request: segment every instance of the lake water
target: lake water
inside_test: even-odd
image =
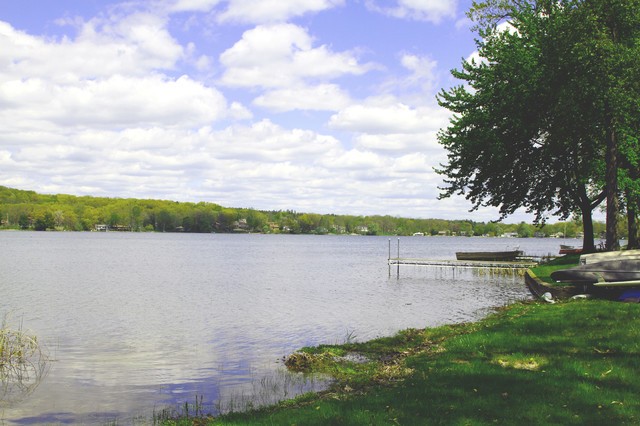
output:
[[[126,233],[66,233],[0,232],[0,315],[10,315],[10,323],[36,335],[50,356],[48,374],[33,388],[0,399],[0,420],[10,424],[145,423],[163,409],[178,409],[200,397],[206,412],[253,400],[257,405],[323,386],[321,382],[286,373],[281,358],[304,346],[326,343],[343,343],[346,339],[367,340],[411,327],[419,328],[479,319],[494,307],[530,297],[520,277],[479,276],[471,271],[413,266],[401,266],[400,279],[388,266],[389,239],[385,237],[192,234]],[[454,260],[456,251],[520,249],[533,256],[557,253],[561,240],[446,237],[407,237],[400,240],[401,256]],[[397,238],[391,238],[392,258],[397,254]]]

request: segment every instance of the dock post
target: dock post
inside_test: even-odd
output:
[[[397,243],[398,244],[397,251],[397,279],[399,279],[400,275],[400,238],[398,238]]]
[[[391,240],[389,237],[388,242],[388,272],[390,278],[391,276],[391,265],[390,261],[391,257]]]

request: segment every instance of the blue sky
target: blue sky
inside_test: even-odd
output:
[[[437,201],[440,178],[432,169],[447,158],[436,140],[436,132],[448,123],[449,113],[438,107],[434,97],[440,89],[456,83],[448,72],[474,53],[474,36],[465,15],[471,0],[170,0],[121,2],[94,0],[26,0],[5,3],[0,10],[0,120],[0,185],[48,193],[215,202],[225,206],[324,213],[485,220],[498,218],[491,208],[469,214],[470,204],[462,198]],[[507,221],[529,220],[526,215],[517,214]]]

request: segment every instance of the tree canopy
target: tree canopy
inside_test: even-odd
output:
[[[573,222],[550,224],[543,227],[535,227],[526,223],[514,224],[476,222],[465,220],[422,219],[385,216],[362,216],[308,213],[301,213],[290,210],[262,211],[253,209],[224,207],[214,203],[200,202],[196,203],[162,200],[111,198],[58,194],[52,195],[14,189],[0,186],[0,229],[87,231],[106,228],[114,230],[138,232],[153,231],[157,232],[220,233],[242,232],[304,234],[412,235],[416,233],[427,235],[478,235],[499,236],[508,232],[523,237],[561,235],[576,237],[581,224]],[[598,224],[599,231],[604,231],[604,224]]]
[[[475,3],[468,16],[476,23],[478,55],[476,59],[462,62],[462,69],[451,71],[463,83],[438,94],[439,103],[454,113],[449,126],[439,132],[439,141],[448,150],[448,162],[436,170],[446,178],[441,198],[463,193],[472,203],[472,210],[484,205],[498,207],[502,219],[521,207],[536,215],[536,221],[544,221],[551,214],[566,218],[579,211],[584,228],[583,248],[588,251],[594,249],[593,210],[607,198],[607,243],[613,249],[617,241],[619,181],[630,197],[637,195],[637,133],[640,68],[636,62],[639,57],[640,1],[604,0],[487,0]]]

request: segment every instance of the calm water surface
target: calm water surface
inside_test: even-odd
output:
[[[227,404],[250,398],[259,404],[319,387],[322,384],[285,373],[281,358],[303,346],[342,342],[349,337],[366,340],[410,327],[421,327],[479,319],[494,307],[529,297],[521,278],[478,277],[470,271],[407,266],[401,268],[400,280],[387,266],[389,238],[383,237],[189,234],[1,232],[0,237],[0,315],[10,314],[13,322],[37,335],[52,359],[48,374],[34,391],[14,401],[0,401],[0,421],[10,424],[148,422],[154,411],[178,407],[200,395],[207,411],[215,410],[220,402]],[[400,256],[451,259],[458,250],[504,250],[518,246],[529,255],[557,254],[559,239],[502,239],[451,237],[402,237]],[[397,238],[391,239],[392,256],[396,256]]]

